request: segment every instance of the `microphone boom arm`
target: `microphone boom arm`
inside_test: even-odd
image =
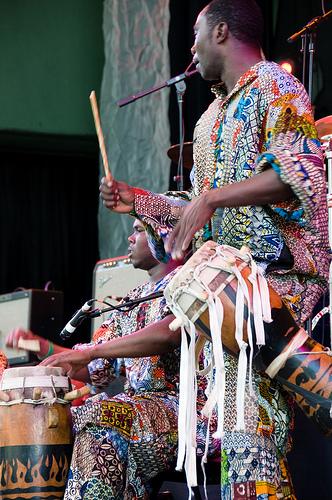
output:
[[[158,84],[156,86],[140,91],[135,94],[119,100],[116,104],[120,107],[122,107],[150,94],[162,89],[162,88],[169,87],[172,85],[184,80],[199,72],[196,70],[191,71],[187,71],[168,80]]]
[[[323,16],[318,16],[314,18],[310,21],[299,31],[290,36],[287,40],[288,44],[293,42],[301,36],[302,36],[309,32],[313,32],[317,28],[319,24],[326,20],[332,14],[332,10],[331,10],[322,15]]]

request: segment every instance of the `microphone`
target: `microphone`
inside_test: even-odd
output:
[[[79,309],[71,319],[65,326],[61,332],[60,333],[60,337],[64,340],[69,338],[79,325],[85,318],[89,313],[91,310],[94,299],[90,299],[83,305],[81,309]]]

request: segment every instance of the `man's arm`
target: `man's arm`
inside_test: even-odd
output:
[[[174,319],[174,315],[168,315],[167,317],[140,330],[130,335],[113,339],[113,340],[97,344],[87,349],[62,353],[50,357],[40,363],[45,366],[60,366],[64,368],[69,376],[74,376],[80,370],[87,366],[93,359],[104,358],[111,358],[142,357],[163,354],[173,350],[180,345],[180,330],[173,332],[169,330],[169,324]]]
[[[269,169],[264,172],[254,176],[247,180],[227,185],[221,188],[215,189],[205,192],[190,203],[185,209],[179,222],[169,236],[165,246],[167,252],[171,253],[173,259],[181,259],[190,244],[195,233],[208,222],[217,208],[221,207],[234,207],[250,205],[257,205],[262,206],[289,200],[295,197],[291,187],[283,182],[278,174],[273,169]]]

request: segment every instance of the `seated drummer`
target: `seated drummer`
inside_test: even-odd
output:
[[[43,365],[62,366],[70,376],[90,383],[100,389],[105,388],[118,375],[125,374],[126,385],[123,393],[111,397],[104,392],[89,398],[83,406],[72,408],[75,437],[73,455],[65,496],[67,500],[86,498],[101,499],[146,498],[149,492],[149,480],[175,463],[177,447],[177,424],[180,332],[171,332],[167,326],[173,319],[163,297],[144,302],[128,313],[113,311],[108,320],[93,334],[93,343],[75,346],[73,350],[53,346],[56,353],[43,361]],[[149,250],[143,224],[135,219],[133,233],[129,238],[129,255],[134,266],[148,271],[150,277],[149,281],[129,292],[125,300],[135,299],[163,289],[175,273],[176,264],[172,261],[168,264],[157,262]],[[48,341],[18,328],[9,335],[8,345],[16,346],[20,337],[40,340],[42,355],[49,350]],[[206,429],[206,420],[200,417],[201,453],[203,452]],[[219,450],[219,443],[211,439],[211,450]],[[156,330],[153,325],[159,321],[159,326]],[[202,391],[202,405],[206,402]]]

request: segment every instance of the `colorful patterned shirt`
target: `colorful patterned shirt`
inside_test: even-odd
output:
[[[215,211],[211,223],[213,240],[239,248],[245,244],[250,248],[256,261],[264,268],[270,285],[282,296],[289,308],[300,323],[306,321],[319,297],[327,288],[329,261],[330,263],[327,224],[326,184],[322,153],[318,139],[308,95],[300,82],[275,63],[262,61],[251,68],[240,78],[232,91],[226,96],[221,85],[215,88],[216,98],[197,122],[194,137],[194,176],[193,195],[198,196],[205,191],[248,179],[267,168],[273,168],[280,176],[281,180],[292,188],[295,196],[293,200],[272,205],[220,208]],[[153,193],[138,191],[135,197],[135,212],[157,231],[157,217],[164,228],[181,210],[173,200],[170,209],[165,199]],[[204,228],[198,234],[198,243],[203,238]]]
[[[124,375],[127,381],[126,392],[137,393],[148,391],[171,391],[177,388],[179,368],[179,349],[159,356],[137,358],[113,359],[95,359],[89,365],[90,378],[93,385],[100,388],[107,387],[112,380],[119,375]],[[112,339],[129,335],[143,328],[149,324],[159,321],[171,313],[164,298],[158,298],[143,302],[130,311],[125,312],[113,311],[110,316],[93,335],[93,343],[74,346],[78,350],[97,343],[103,343]],[[176,271],[174,271],[155,283],[147,282],[130,291],[122,302],[128,301],[147,296],[157,291],[163,290]]]

